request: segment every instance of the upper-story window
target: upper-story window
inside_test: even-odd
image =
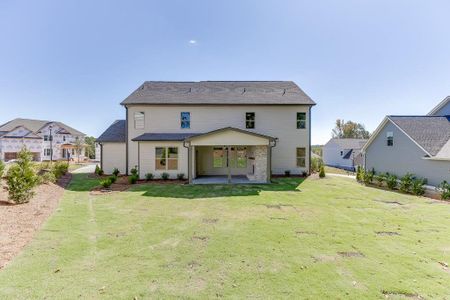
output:
[[[134,128],[137,129],[144,129],[145,121],[145,116],[144,112],[135,112],[134,115]]]
[[[296,118],[297,124],[297,129],[305,129],[306,127],[306,113],[302,112],[297,112],[297,120]]]
[[[62,136],[64,143],[66,140],[66,136],[64,134],[63,137]]]
[[[255,127],[255,113],[253,112],[247,112],[246,115],[246,128],[249,129],[254,129]]]
[[[394,142],[393,132],[387,132],[386,136],[387,138],[387,146],[393,146]]]
[[[44,135],[44,141],[52,141],[53,140],[53,136],[51,135]]]
[[[182,129],[189,129],[190,127],[190,112],[181,112],[180,125]]]

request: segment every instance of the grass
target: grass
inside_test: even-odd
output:
[[[346,170],[332,167],[328,166],[325,166],[325,173],[335,174],[348,175],[354,175],[357,173],[350,171]]]
[[[432,200],[364,187],[347,178],[327,178],[322,180],[289,178],[277,180],[273,185],[225,186],[151,185],[134,187],[131,191],[91,197],[87,191],[98,183],[95,179],[87,179],[86,175],[76,174],[57,211],[48,221],[32,243],[9,265],[0,272],[0,299],[80,298],[85,299],[206,298],[319,298],[381,299],[388,295],[391,300],[406,297],[443,298],[447,296],[450,273],[439,263],[450,262],[450,205]]]

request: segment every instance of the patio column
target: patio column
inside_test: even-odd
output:
[[[189,143],[188,150],[188,180],[189,184],[192,184],[193,178],[192,171],[193,167],[192,169],[194,159],[192,157],[192,147]]]
[[[267,179],[267,183],[270,183],[271,181],[271,155],[272,149],[270,145],[270,143],[267,147]]]
[[[231,175],[230,160],[231,150],[230,152],[231,147],[229,145],[227,148],[227,163],[228,181],[229,185],[231,182]]]

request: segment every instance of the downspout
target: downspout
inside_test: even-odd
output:
[[[267,183],[269,183],[271,182],[272,168],[272,148],[276,147],[277,142],[277,138],[276,137],[273,141],[273,145],[269,143],[268,152],[268,158],[267,175]]]
[[[128,155],[129,149],[128,130],[128,108],[129,107],[125,106],[126,112],[126,122],[125,126],[126,148],[126,166],[125,175],[129,176],[128,175],[129,171],[129,159]]]
[[[311,174],[311,165],[312,167],[311,160],[312,151],[311,148],[311,112],[312,106],[310,106],[309,109],[309,155],[308,159],[309,163],[309,174]]]
[[[98,143],[100,144],[100,153],[101,151],[100,156],[100,167],[103,171],[103,145],[102,143]]]
[[[186,141],[183,141],[183,147],[188,149],[188,181],[190,185],[192,182],[191,165],[192,156],[191,151],[191,147],[189,143],[189,146],[186,146]]]
[[[138,141],[138,178],[140,178],[140,171],[141,173],[140,164],[140,141]]]

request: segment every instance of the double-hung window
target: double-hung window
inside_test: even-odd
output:
[[[387,146],[393,146],[394,142],[393,132],[387,132],[386,136],[387,138]]]
[[[178,148],[176,147],[156,147],[155,150],[155,169],[158,170],[177,170],[178,168]]]
[[[249,129],[254,129],[255,127],[255,113],[253,112],[247,112],[246,115],[246,128]]]
[[[182,129],[189,129],[190,127],[190,112],[181,112],[180,125]]]
[[[305,167],[306,165],[306,148],[296,148],[296,161],[297,167]]]
[[[44,141],[52,141],[53,140],[53,136],[51,135],[44,135]]]
[[[135,112],[134,115],[134,128],[137,129],[144,129],[145,123],[145,113],[143,112]]]
[[[52,149],[49,148],[45,148],[44,151],[44,156],[50,156],[52,152]]]
[[[306,113],[302,112],[297,112],[296,125],[297,123],[297,129],[305,129],[306,127]]]

